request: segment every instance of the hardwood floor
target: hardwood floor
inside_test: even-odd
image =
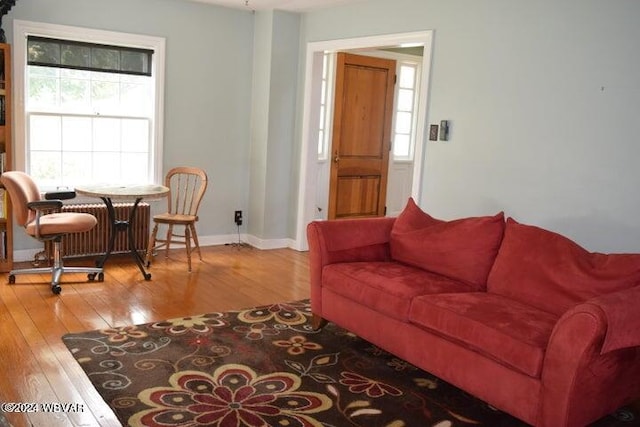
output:
[[[307,253],[286,249],[263,251],[248,247],[215,246],[202,248],[203,262],[194,255],[192,273],[188,273],[184,249],[173,250],[168,261],[159,253],[150,269],[153,278],[146,282],[130,257],[124,255],[114,256],[106,262],[104,282],[87,282],[85,274],[63,274],[62,293],[58,296],[52,294],[47,276],[32,275],[16,276],[16,285],[7,285],[7,274],[0,274],[0,402],[43,403],[73,403],[78,405],[79,412],[59,413],[4,413],[14,427],[31,426],[121,426],[110,409],[106,405],[60,339],[65,333],[156,321],[170,318],[308,298],[309,294]],[[80,264],[89,265],[92,260],[84,260]],[[73,265],[78,261],[65,263]]]

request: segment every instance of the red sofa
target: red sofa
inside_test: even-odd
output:
[[[316,328],[326,321],[332,321],[393,354],[461,388],[494,406],[532,425],[549,427],[586,425],[612,412],[640,396],[640,254],[609,254],[591,253],[559,234],[497,215],[445,221],[432,218],[410,200],[406,208],[397,218],[375,218],[311,222],[307,229],[310,252],[311,303]]]

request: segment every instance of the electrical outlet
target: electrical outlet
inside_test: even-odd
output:
[[[234,213],[234,221],[237,226],[241,226],[243,222],[242,211],[240,210],[236,210]]]

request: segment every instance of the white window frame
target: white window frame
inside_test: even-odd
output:
[[[150,155],[152,159],[150,163],[152,169],[151,174],[155,183],[160,183],[164,180],[162,167],[163,153],[164,93],[165,81],[165,39],[160,37],[101,30],[20,20],[13,20],[13,37],[14,41],[12,51],[14,90],[13,94],[14,146],[14,169],[26,171],[27,145],[27,133],[25,103],[26,86],[27,48],[27,36],[34,35],[63,39],[88,41],[96,43],[120,45],[150,49],[154,51],[152,69],[152,74],[155,78],[155,96],[154,115],[151,138]]]
[[[324,105],[321,101],[321,108],[324,107],[324,115],[319,126],[319,130],[322,134],[322,137],[319,136],[319,142],[318,159],[320,161],[327,161],[329,157],[329,149],[331,144],[333,129],[334,87],[335,81],[335,74],[336,52],[325,52],[323,58],[323,76],[322,80],[324,85],[324,92],[320,98],[324,98]]]
[[[393,146],[391,152],[394,162],[414,162],[415,148],[417,136],[417,115],[419,96],[421,65],[417,59],[406,60],[401,57],[397,62],[397,68],[396,75],[398,80],[395,86],[395,94],[392,136]],[[411,113],[411,129],[409,133],[409,144],[407,156],[396,155],[395,150],[396,137],[398,134],[396,127],[396,120],[399,112]],[[407,66],[414,69],[414,85],[409,89],[413,92],[412,107],[410,111],[401,111],[399,108],[399,94],[401,89],[408,89],[400,87],[400,74],[402,66]]]

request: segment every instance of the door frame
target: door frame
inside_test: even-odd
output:
[[[306,225],[315,218],[315,197],[317,189],[317,151],[318,135],[317,126],[319,115],[323,53],[329,51],[405,46],[423,46],[424,50],[418,107],[418,113],[411,195],[420,204],[421,185],[424,159],[424,145],[427,139],[425,133],[426,127],[432,52],[433,30],[425,31],[313,42],[307,42],[302,119],[300,161],[300,174],[299,179],[295,249],[300,250],[307,250]]]

